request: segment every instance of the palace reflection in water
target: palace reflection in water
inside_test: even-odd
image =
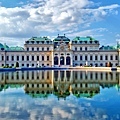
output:
[[[10,87],[11,88],[25,87],[24,88],[25,93],[31,96],[32,97],[47,97],[51,94],[53,94],[59,98],[64,98],[64,99],[71,94],[72,94],[77,97],[91,97],[99,93],[100,91],[100,87],[104,88],[105,87],[110,87],[117,86],[119,89],[120,73],[116,72],[95,72],[77,71],[69,71],[65,70],[67,71],[27,71],[9,72],[1,72],[0,75],[0,91],[2,91]]]

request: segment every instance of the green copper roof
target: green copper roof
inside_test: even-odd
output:
[[[65,36],[65,33],[64,36],[59,36],[59,35],[58,33],[58,37],[53,40],[54,42],[61,41],[69,42],[71,40]]]
[[[33,37],[28,40],[29,41],[50,41],[52,40],[47,37]]]
[[[4,47],[0,42],[0,48],[4,48]]]
[[[104,46],[100,47],[100,50],[115,50],[117,48],[114,46]]]
[[[3,50],[8,50],[9,48],[10,47],[5,44],[1,44],[0,42],[0,49],[3,48]]]
[[[9,48],[9,46],[8,46],[5,44],[3,45],[5,50],[8,50]]]
[[[15,47],[10,47],[9,50],[14,51],[20,51],[25,49],[22,47],[17,46]]]
[[[77,97],[77,98],[82,97],[90,98],[96,95],[96,93],[82,93],[78,94],[72,94]]]
[[[77,36],[71,41],[95,41],[95,39],[89,36],[85,37],[81,37]]]

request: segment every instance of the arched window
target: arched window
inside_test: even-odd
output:
[[[90,64],[91,68],[93,65],[91,62]]]
[[[54,65],[58,65],[58,57],[56,55],[54,58]]]
[[[64,65],[64,57],[62,55],[60,58],[60,65]]]
[[[66,59],[66,65],[70,65],[70,63],[71,61],[69,56],[67,56]]]

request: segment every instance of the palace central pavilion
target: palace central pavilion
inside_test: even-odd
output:
[[[19,67],[30,67],[49,66],[68,66],[66,67],[73,66],[99,66],[106,66],[106,63],[111,62],[112,64],[112,66],[116,66],[120,65],[120,54],[119,45],[117,46],[100,46],[100,45],[99,41],[89,36],[85,37],[76,37],[72,40],[71,40],[65,36],[65,34],[61,36],[61,35],[57,34],[59,35],[53,40],[50,39],[46,37],[33,37],[26,41],[25,42],[24,47],[17,47],[19,46],[11,47],[7,46],[9,45],[4,44],[0,44],[0,66],[10,66],[14,67],[17,61],[19,63]]]

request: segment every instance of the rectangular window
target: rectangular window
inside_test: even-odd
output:
[[[77,51],[77,47],[75,47],[75,51]]]
[[[98,56],[96,54],[95,56],[95,60],[98,60]]]
[[[37,56],[37,61],[39,61],[39,56]]]
[[[87,51],[87,47],[85,47],[85,51]]]
[[[19,61],[19,56],[17,56],[17,61]]]
[[[2,56],[2,62],[4,60],[4,56]]]
[[[80,51],[82,51],[82,47],[80,47]]]
[[[113,56],[111,54],[110,59],[111,60],[113,60]]]
[[[90,60],[93,60],[92,55],[90,56]]]
[[[77,60],[77,56],[75,56],[75,60]]]
[[[85,57],[85,60],[87,60],[87,54]]]
[[[47,79],[49,79],[49,72],[47,70]]]
[[[42,48],[42,51],[44,51],[44,48]]]
[[[49,56],[47,56],[47,60],[49,60]]]
[[[115,59],[118,60],[118,56],[116,55]]]
[[[44,71],[42,71],[42,79],[44,79]]]
[[[34,51],[34,48],[32,48],[32,51]]]
[[[44,61],[44,56],[42,56],[42,61]]]
[[[101,54],[100,59],[101,60],[103,60],[103,56]]]
[[[29,51],[29,48],[27,48],[27,51]]]
[[[108,60],[108,56],[106,54],[105,59],[106,60]]]
[[[80,60],[82,60],[82,54],[80,57]]]
[[[32,56],[32,61],[34,61],[34,56]]]
[[[9,61],[9,56],[7,56],[7,61]]]
[[[24,56],[22,56],[22,61],[24,61]]]
[[[29,61],[29,56],[27,56],[27,61]]]
[[[47,51],[49,51],[49,47],[47,47]]]
[[[39,48],[37,48],[37,51],[39,51]]]

